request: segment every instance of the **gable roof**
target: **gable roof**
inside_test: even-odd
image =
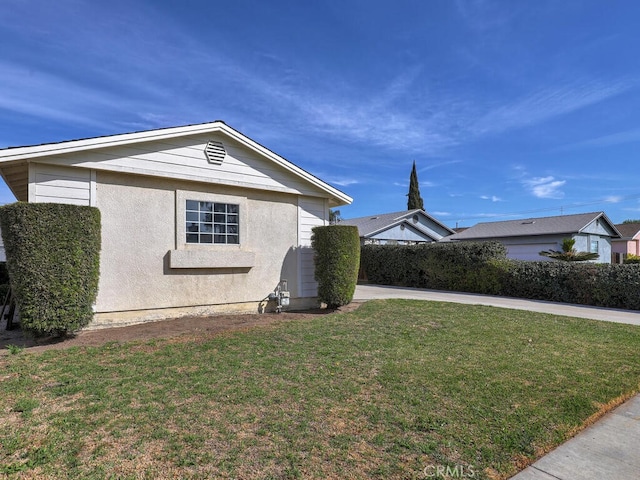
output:
[[[449,237],[448,240],[459,240],[482,239],[524,236],[555,235],[579,233],[596,220],[603,219],[618,237],[618,232],[612,223],[603,212],[588,213],[523,219],[494,222],[483,222]]]
[[[0,150],[0,166],[20,164],[43,157],[49,158],[67,154],[154,141],[212,133],[222,134],[236,141],[262,157],[267,159],[299,178],[312,185],[326,194],[332,200],[331,204],[337,206],[352,203],[352,198],[272,151],[229,126],[220,119],[213,122],[173,127],[96,137],[27,146],[5,148]],[[5,181],[15,194],[12,178],[7,178],[3,173]],[[24,178],[19,180],[24,183]]]
[[[616,224],[615,226],[620,233],[623,239],[632,239],[637,236],[640,232],[640,223],[636,222],[637,223],[632,223]]]
[[[434,218],[421,209],[415,209],[397,212],[373,215],[351,219],[342,220],[340,223],[344,225],[350,225],[358,227],[360,237],[368,238],[373,236],[382,231],[386,230],[404,222],[415,215],[421,215],[433,222],[447,231],[453,233],[451,229]],[[432,238],[432,236],[421,228],[419,224],[411,224],[411,227]]]

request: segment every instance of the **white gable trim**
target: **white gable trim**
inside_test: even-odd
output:
[[[284,169],[301,178],[332,197],[336,205],[343,205],[352,203],[353,199],[339,190],[331,186],[280,156],[220,121],[208,123],[108,136],[31,146],[4,149],[0,151],[0,163],[23,161],[29,161],[44,157],[52,157],[66,154],[117,146],[121,146],[143,142],[147,142],[194,135],[213,133],[220,133],[225,135],[275,163]]]

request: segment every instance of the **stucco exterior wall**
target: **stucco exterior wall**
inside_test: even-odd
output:
[[[185,314],[206,312],[208,307],[219,312],[223,305],[228,310],[257,312],[268,305],[263,301],[282,279],[287,279],[294,305],[300,294],[296,248],[299,244],[298,231],[298,195],[165,179],[98,171],[96,179],[96,205],[102,213],[102,244],[100,282],[96,308],[97,324],[128,323],[158,318],[176,316],[180,311]],[[184,233],[184,199],[240,204],[240,245],[209,245],[187,244]],[[314,298],[305,301],[316,303]]]

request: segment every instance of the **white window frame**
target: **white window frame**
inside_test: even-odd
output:
[[[232,195],[192,191],[176,190],[176,231],[175,244],[176,249],[205,249],[215,251],[221,250],[226,251],[234,249],[240,249],[242,245],[246,245],[248,238],[247,220],[248,214],[246,197]],[[237,205],[239,210],[238,230],[239,243],[187,243],[186,231],[187,219],[186,210],[187,200],[192,200],[202,202],[209,202],[218,204]]]
[[[241,214],[239,205],[234,203],[226,203],[187,199],[185,203],[186,217],[186,227],[185,241],[189,244],[211,244],[236,245],[240,244],[239,219]]]

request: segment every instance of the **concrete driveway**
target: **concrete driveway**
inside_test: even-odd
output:
[[[356,286],[354,300],[386,299],[393,298],[439,301],[474,305],[483,305],[531,311],[621,323],[640,325],[640,311],[634,311],[594,307],[543,301],[453,292],[401,287],[365,284]]]

